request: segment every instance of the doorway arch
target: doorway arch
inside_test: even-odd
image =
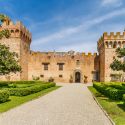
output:
[[[75,71],[75,83],[81,83],[81,74],[78,70],[76,73]]]

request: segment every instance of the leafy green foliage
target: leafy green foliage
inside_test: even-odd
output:
[[[112,119],[115,123],[117,125],[125,125],[125,104],[124,106],[123,101],[118,101],[117,99],[117,101],[109,99],[109,98],[99,93],[96,89],[91,86],[88,87],[89,89],[96,98],[98,101],[98,102],[102,107],[108,114]]]
[[[4,90],[0,90],[0,103],[6,102],[9,98],[9,92]]]
[[[122,70],[122,66],[121,62],[115,59],[111,65],[109,66],[114,70]]]
[[[1,45],[0,43],[0,75],[10,74],[8,73],[12,72],[16,73],[17,71],[21,71],[21,67],[19,66],[17,61],[16,61],[15,57],[17,57],[17,54],[13,52],[10,52],[8,47],[4,46],[6,45]],[[0,31],[0,39],[4,38],[2,37],[9,38],[11,34],[10,34],[9,30],[5,29],[5,30]],[[7,15],[1,14],[0,15],[0,21],[2,22],[6,20],[7,18],[9,21],[9,17],[5,16]]]
[[[113,62],[110,66],[110,68],[114,70],[119,71],[121,70],[125,72],[125,64],[124,60],[123,62],[116,59],[115,58]],[[125,48],[117,48],[116,51],[118,59],[119,58],[121,58],[125,57]]]
[[[5,30],[0,31],[0,39],[4,38],[2,37],[9,38],[10,37],[10,33],[9,30],[5,29]],[[5,21],[7,18],[9,21],[9,17],[5,16],[7,15],[1,14],[0,15],[0,21],[1,23]]]
[[[14,52],[10,52],[8,47],[4,46],[6,45],[1,45],[0,43],[0,75],[10,74],[8,73],[12,72],[16,73],[17,71],[21,71],[21,67],[18,65],[18,61],[16,61],[15,57],[17,57],[17,54]]]
[[[1,22],[5,21],[6,18],[8,18],[6,15],[2,14],[0,14],[0,20]]]
[[[4,38],[2,37],[9,38],[11,34],[10,34],[9,30],[5,30],[7,29],[0,31],[0,39]]]
[[[18,86],[15,86],[17,84],[12,84],[13,86],[10,86],[11,88],[4,89],[10,92],[8,93],[12,96],[24,96],[39,92],[40,91],[41,91],[48,88],[56,86],[55,85],[55,83],[52,83],[40,84],[41,83],[37,84],[35,86],[35,84],[32,86],[23,87],[22,89],[22,87],[18,88],[16,87]]]
[[[96,81],[93,85],[93,87],[99,91],[101,93],[110,98],[114,100],[122,100],[123,96],[124,93],[125,95],[125,88],[121,89],[122,87],[123,86],[119,87],[121,86],[118,87],[118,84],[116,87],[114,84],[114,88],[112,85],[107,85],[103,83],[96,83]]]

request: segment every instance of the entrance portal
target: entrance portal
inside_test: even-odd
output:
[[[76,72],[75,75],[75,81],[76,83],[80,83],[81,81],[81,73],[80,72]]]

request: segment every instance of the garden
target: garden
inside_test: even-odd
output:
[[[107,83],[103,82],[95,82],[94,81],[93,86],[89,87],[89,89],[96,98],[97,100],[103,108],[105,110],[115,123],[117,125],[125,125],[125,83],[119,82],[111,82]]]
[[[55,83],[51,82],[34,81],[1,81],[0,84],[0,112],[3,112],[8,110],[14,107],[23,103],[31,100],[35,98],[39,98],[37,97],[47,94],[49,92],[58,88]]]

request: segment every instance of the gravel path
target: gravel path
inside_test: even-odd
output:
[[[81,84],[70,84],[66,85],[66,83],[64,86],[38,99],[31,101],[20,106],[7,112],[0,115],[0,125],[111,125],[109,119],[105,116],[103,112],[96,103],[93,98],[91,94],[85,85]]]

